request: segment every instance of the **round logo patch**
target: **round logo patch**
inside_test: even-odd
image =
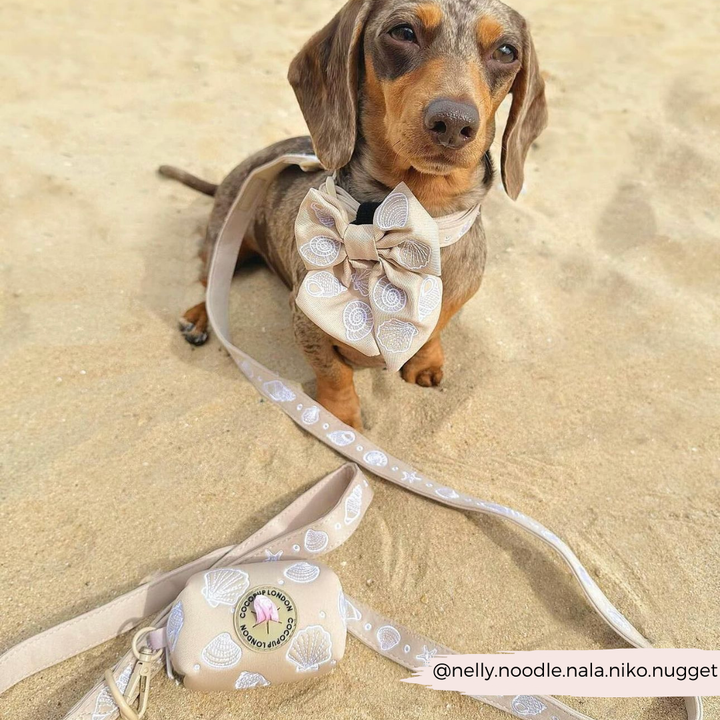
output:
[[[289,641],[297,627],[297,608],[291,597],[282,589],[272,586],[254,587],[242,597],[236,607],[234,615],[234,624],[237,635],[245,647],[257,652],[265,652],[275,650]]]

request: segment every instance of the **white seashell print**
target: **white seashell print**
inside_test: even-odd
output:
[[[370,465],[378,467],[383,467],[387,465],[388,459],[386,455],[382,452],[377,450],[367,452],[364,456],[364,460]]]
[[[340,253],[341,243],[333,238],[322,236],[316,236],[306,243],[299,247],[299,252],[308,264],[320,267],[326,267],[334,263],[337,259]]]
[[[166,627],[166,632],[168,648],[171,653],[174,649],[180,632],[184,623],[184,611],[182,602],[178,601],[170,611]]]
[[[517,695],[512,702],[512,710],[517,714],[524,717],[527,716],[534,716],[539,715],[546,709],[546,705],[536,698],[528,695]]]
[[[408,239],[397,246],[399,253],[399,262],[405,267],[412,270],[418,270],[427,266],[429,262],[431,254],[430,248],[425,244],[416,240]]]
[[[296,398],[296,394],[279,380],[275,380],[264,383],[263,387],[268,396],[274,400],[280,402],[286,402],[294,400]]]
[[[242,651],[240,647],[232,638],[229,633],[225,632],[214,638],[201,652],[201,659],[209,666],[220,669],[224,669],[232,667],[238,663],[242,655]]]
[[[421,285],[418,303],[418,312],[420,321],[431,315],[442,301],[442,287],[438,278],[434,276],[428,276]]]
[[[108,687],[104,686],[96,700],[94,711],[90,720],[105,720],[117,712],[117,706]],[[128,665],[116,680],[116,684],[121,693],[125,691],[128,685],[133,669],[133,665]]]
[[[376,210],[374,221],[378,228],[385,230],[389,230],[395,228],[403,228],[407,223],[409,216],[409,205],[407,197],[403,193],[397,192],[393,192],[388,196]]]
[[[254,375],[252,366],[248,360],[244,360],[240,366],[242,371],[248,379],[252,379]]]
[[[407,301],[407,295],[404,290],[395,286],[385,277],[382,277],[375,285],[373,291],[373,300],[376,306],[384,312],[391,313],[398,312],[404,308]]]
[[[296,672],[306,672],[317,671],[320,665],[330,661],[332,657],[332,646],[330,634],[318,624],[306,628],[296,633],[288,650],[286,656],[291,663],[296,664]]]
[[[451,488],[446,487],[436,488],[435,493],[439,496],[446,499],[456,499],[460,497],[460,496],[456,491]]]
[[[391,626],[387,625],[378,629],[376,636],[381,650],[387,652],[399,644],[401,637],[397,629]]]
[[[243,671],[235,682],[235,689],[242,690],[260,687],[265,687],[270,686],[270,683],[263,675],[259,673]]]
[[[309,295],[313,297],[328,298],[333,298],[347,291],[347,289],[330,271],[319,271],[307,275],[304,281],[305,288]]]
[[[201,591],[210,606],[214,608],[223,605],[234,606],[249,586],[248,574],[241,570],[229,568],[223,568],[206,572],[204,578],[205,584]]]
[[[349,445],[355,440],[355,435],[352,431],[338,430],[330,433],[326,436],[336,445],[342,447]]]
[[[338,598],[339,611],[342,619],[346,623],[361,620],[362,616],[360,612],[346,597],[342,591],[341,591]]]
[[[335,221],[333,216],[330,211],[323,207],[321,204],[312,202],[311,207],[320,223],[329,228],[335,226]]]
[[[355,342],[360,340],[367,336],[372,330],[373,326],[373,318],[372,311],[369,305],[362,301],[356,300],[348,303],[343,312],[343,321],[346,332],[346,338],[351,342]]]
[[[326,548],[329,542],[329,535],[323,531],[319,531],[311,529],[308,529],[305,534],[304,543],[305,548],[307,551],[315,553],[320,552]]]
[[[348,496],[345,501],[345,516],[344,520],[345,524],[350,524],[358,518],[361,512],[362,506],[362,487],[358,484]]]
[[[377,339],[380,345],[389,353],[402,353],[407,351],[410,347],[414,338],[418,333],[417,328],[411,323],[394,318],[381,324],[377,332]]]
[[[307,425],[311,425],[315,423],[319,420],[320,414],[319,408],[316,406],[311,406],[303,411],[301,418],[303,423]]]
[[[285,577],[296,583],[310,583],[317,579],[320,573],[320,569],[318,566],[305,562],[299,562],[285,569],[283,573]]]
[[[369,297],[369,283],[370,271],[366,269],[361,271],[354,271],[351,276],[351,281],[354,289],[364,297]]]

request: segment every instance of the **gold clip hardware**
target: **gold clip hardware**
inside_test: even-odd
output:
[[[163,653],[163,648],[155,651],[145,645],[138,649],[139,640],[156,629],[153,627],[147,627],[138,631],[133,638],[132,645],[132,651],[137,661],[124,692],[118,687],[111,669],[105,672],[105,680],[109,690],[118,708],[122,720],[141,720],[147,711],[153,666]],[[132,706],[137,697],[137,710]]]

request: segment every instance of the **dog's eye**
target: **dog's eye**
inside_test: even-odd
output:
[[[503,44],[495,50],[492,56],[494,60],[504,64],[509,64],[515,61],[518,56],[517,50],[509,44]]]
[[[401,42],[412,43],[416,43],[417,39],[416,35],[412,27],[406,23],[395,27],[390,30],[389,33],[392,38]]]

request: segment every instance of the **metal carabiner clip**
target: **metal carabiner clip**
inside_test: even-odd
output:
[[[107,670],[104,677],[109,690],[118,708],[122,720],[142,720],[147,710],[149,698],[150,684],[154,666],[162,654],[164,649],[154,650],[145,645],[138,649],[138,640],[149,633],[155,631],[155,627],[146,627],[137,632],[133,638],[132,645],[132,651],[137,661],[124,692],[118,687],[113,674],[111,670]],[[137,698],[137,709],[132,706]]]

